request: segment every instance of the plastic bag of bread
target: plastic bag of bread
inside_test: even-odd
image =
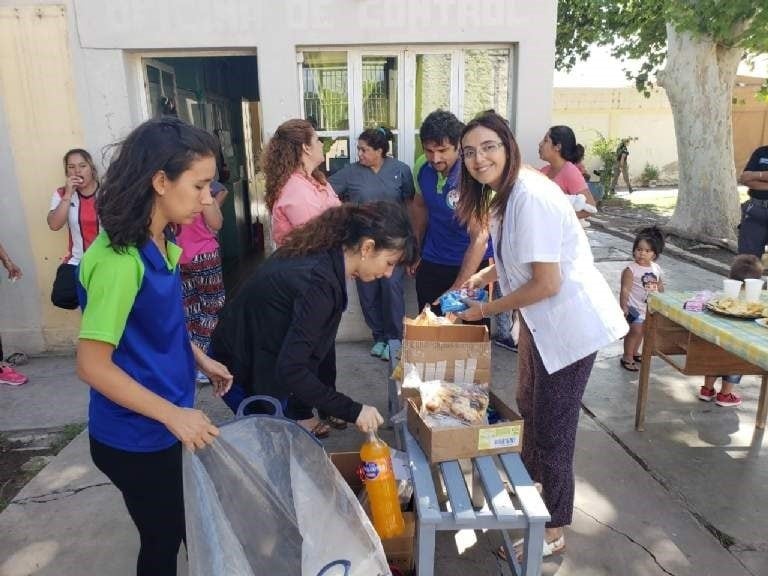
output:
[[[454,417],[468,424],[482,424],[487,423],[487,409],[489,402],[488,388],[481,385],[460,385],[441,381],[423,382],[420,387],[422,415],[437,414],[442,414]]]
[[[428,303],[418,316],[413,319],[406,318],[405,322],[408,324],[418,326],[432,326],[449,325],[453,323],[447,318],[438,316],[432,312]]]

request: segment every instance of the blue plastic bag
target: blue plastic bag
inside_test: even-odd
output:
[[[488,301],[488,292],[484,289],[461,289],[459,290],[452,290],[447,292],[440,297],[440,304],[441,308],[444,313],[449,312],[453,313],[465,311],[468,307],[464,302],[465,298],[480,302],[484,302]]]

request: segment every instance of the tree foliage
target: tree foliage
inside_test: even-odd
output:
[[[586,58],[592,45],[610,46],[612,55],[620,60],[631,59],[639,61],[640,67],[636,74],[627,73],[629,78],[634,79],[638,90],[648,93],[654,82],[655,72],[663,66],[666,57],[667,25],[711,39],[717,45],[743,48],[745,56],[768,52],[768,2],[764,0],[560,0],[558,7],[556,67],[560,70],[570,70],[578,61]]]

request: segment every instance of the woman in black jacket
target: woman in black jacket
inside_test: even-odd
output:
[[[356,402],[335,390],[336,373],[334,343],[342,314],[347,305],[347,278],[370,281],[390,276],[397,264],[411,264],[415,255],[415,241],[406,212],[402,207],[384,201],[362,205],[345,205],[329,209],[303,226],[290,233],[282,247],[260,266],[234,299],[226,305],[213,336],[212,355],[228,366],[234,376],[233,389],[223,398],[233,410],[247,394],[267,394],[280,399],[288,415],[311,431],[317,420],[305,408],[312,406],[329,415],[356,424],[361,431],[375,430],[384,421],[376,408]]]

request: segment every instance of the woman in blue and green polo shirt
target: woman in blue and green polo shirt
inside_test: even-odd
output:
[[[166,239],[165,230],[171,224],[189,224],[211,202],[210,185],[215,173],[216,140],[212,136],[173,117],[147,121],[134,130],[120,146],[107,171],[96,209],[103,229],[80,262],[79,289],[83,313],[77,356],[78,375],[92,387],[88,414],[92,461],[119,488],[140,536],[137,575],[176,576],[176,557],[185,532],[181,454],[182,444],[191,451],[211,443],[219,431],[202,412],[193,408],[196,366],[210,378],[219,396],[228,391],[232,378],[227,369],[192,345],[185,324],[178,262],[182,249]]]

